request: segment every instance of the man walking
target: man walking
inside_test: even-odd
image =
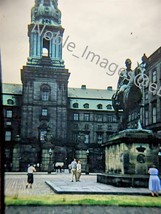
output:
[[[77,181],[76,175],[77,169],[77,163],[75,158],[71,163],[71,167],[72,179],[72,183],[74,179],[75,176],[75,181]]]

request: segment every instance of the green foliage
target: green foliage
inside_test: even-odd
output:
[[[161,200],[159,197],[143,196],[125,196],[105,195],[62,195],[64,196],[57,195],[41,196],[37,197],[33,196],[18,197],[18,195],[15,196],[17,197],[6,196],[5,198],[5,202],[7,206],[10,205],[37,205],[41,206],[50,205],[101,205],[108,205],[106,206],[114,205],[121,206],[150,207],[161,207]]]

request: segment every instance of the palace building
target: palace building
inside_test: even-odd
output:
[[[55,0],[36,0],[34,6],[31,11],[31,22],[28,26],[29,48],[29,56],[26,64],[21,70],[21,78],[22,84],[17,84],[3,83],[2,90],[4,121],[5,143],[5,171],[26,171],[28,164],[31,163],[36,164],[37,170],[51,172],[55,166],[62,165],[66,169],[73,158],[80,159],[82,166],[83,172],[104,172],[105,164],[104,147],[101,145],[107,142],[109,136],[117,131],[118,125],[112,103],[112,96],[115,92],[110,85],[105,89],[89,89],[85,84],[78,88],[68,88],[68,82],[70,79],[70,73],[65,67],[64,61],[62,58],[62,44],[64,28],[61,25],[61,13]],[[161,134],[161,93],[155,91],[150,92],[148,86],[144,88],[143,105],[141,116],[143,127],[153,130],[157,134]],[[146,73],[150,80],[158,85],[158,91],[161,86],[161,48],[160,48],[149,57],[149,66]],[[136,128],[136,116],[134,111],[129,118],[128,128]]]
[[[49,165],[53,165],[57,163],[63,163],[66,168],[74,157],[81,160],[84,172],[89,164],[89,171],[104,171],[104,152],[101,146],[103,142],[107,141],[108,135],[116,131],[117,127],[117,123],[112,106],[111,97],[114,92],[111,86],[105,90],[89,89],[84,85],[80,88],[68,88],[68,84],[70,73],[65,67],[62,57],[62,42],[64,29],[61,25],[61,13],[58,8],[57,1],[49,0],[43,1],[35,1],[35,4],[31,11],[31,22],[28,27],[29,47],[29,56],[26,64],[21,70],[21,77],[22,85],[14,84],[3,84],[3,97],[5,136],[5,164],[6,170],[19,171],[26,170],[27,165],[31,162],[39,166],[41,171],[49,171]]]

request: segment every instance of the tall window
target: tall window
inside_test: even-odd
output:
[[[11,141],[11,131],[6,131],[5,134],[5,141]]]
[[[79,114],[78,113],[74,113],[73,115],[73,119],[74,121],[78,121],[79,119]]]
[[[149,111],[147,110],[145,110],[145,123],[146,127],[149,123],[148,120],[149,122]]]
[[[102,130],[102,125],[98,125],[98,130]]]
[[[152,72],[152,83],[158,82],[157,81],[157,72],[158,71],[154,70]]]
[[[103,142],[103,134],[101,133],[97,133],[97,142],[98,144],[102,144]]]
[[[103,120],[103,115],[99,114],[98,116],[97,114],[97,120],[98,122],[102,122]]]
[[[47,131],[45,130],[41,130],[40,133],[40,141],[43,142],[45,141],[45,136],[47,133]]]
[[[112,126],[110,125],[109,124],[107,128],[109,129],[107,130],[112,130]]]
[[[12,118],[13,114],[12,110],[7,110],[6,113],[6,117],[8,118]]]
[[[87,144],[89,143],[89,134],[85,134],[85,136],[84,143]]]
[[[148,99],[149,95],[148,97],[148,92],[146,92],[145,95],[145,100],[149,100]]]
[[[107,122],[113,122],[113,116],[111,115],[107,115]]]
[[[50,92],[50,87],[47,85],[43,85],[41,88],[41,99],[44,101],[48,101],[49,100]]]
[[[42,111],[42,116],[47,116],[48,114],[48,110],[45,108],[43,108]]]
[[[157,121],[157,109],[155,104],[152,108],[152,123],[156,123]]]
[[[84,121],[89,121],[90,119],[90,115],[88,114],[84,114]]]

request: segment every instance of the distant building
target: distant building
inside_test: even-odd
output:
[[[96,89],[87,89],[85,85],[80,88],[68,88],[67,104],[67,130],[62,130],[58,125],[55,130],[59,129],[61,133],[65,131],[68,133],[64,143],[61,139],[56,139],[56,146],[54,149],[53,162],[66,161],[66,166],[74,157],[81,159],[85,171],[86,159],[86,151],[89,150],[90,171],[96,172],[104,170],[104,152],[101,145],[107,141],[109,135],[113,134],[117,129],[117,124],[116,117],[113,110],[111,100],[112,95],[114,92],[110,86],[106,90]],[[6,170],[24,170],[28,162],[32,162],[41,164],[42,160],[42,154],[43,146],[47,146],[47,151],[52,146],[47,144],[41,134],[34,138],[35,133],[33,128],[33,134],[28,138],[22,141],[21,136],[22,123],[21,119],[22,111],[22,97],[23,99],[22,85],[18,84],[3,83],[3,99],[5,134],[5,158]],[[40,111],[34,119],[38,121],[36,126],[38,128],[41,121],[49,123],[52,119],[49,113],[47,113],[44,107],[44,110]],[[14,148],[16,143],[20,143],[21,150],[17,158],[19,159],[19,167],[13,168],[13,165],[15,161],[15,155]],[[48,126],[45,126],[44,130],[46,134]],[[47,166],[43,168],[40,170],[47,170]],[[30,126],[25,129],[29,130]],[[48,158],[46,162],[48,166]]]
[[[161,47],[158,49],[152,54],[148,57],[148,67],[146,73],[149,79],[147,80],[149,80],[147,84],[143,89],[144,95],[144,99],[143,104],[144,102],[143,115],[143,126],[148,129],[153,130],[153,131],[156,135],[161,136]]]

